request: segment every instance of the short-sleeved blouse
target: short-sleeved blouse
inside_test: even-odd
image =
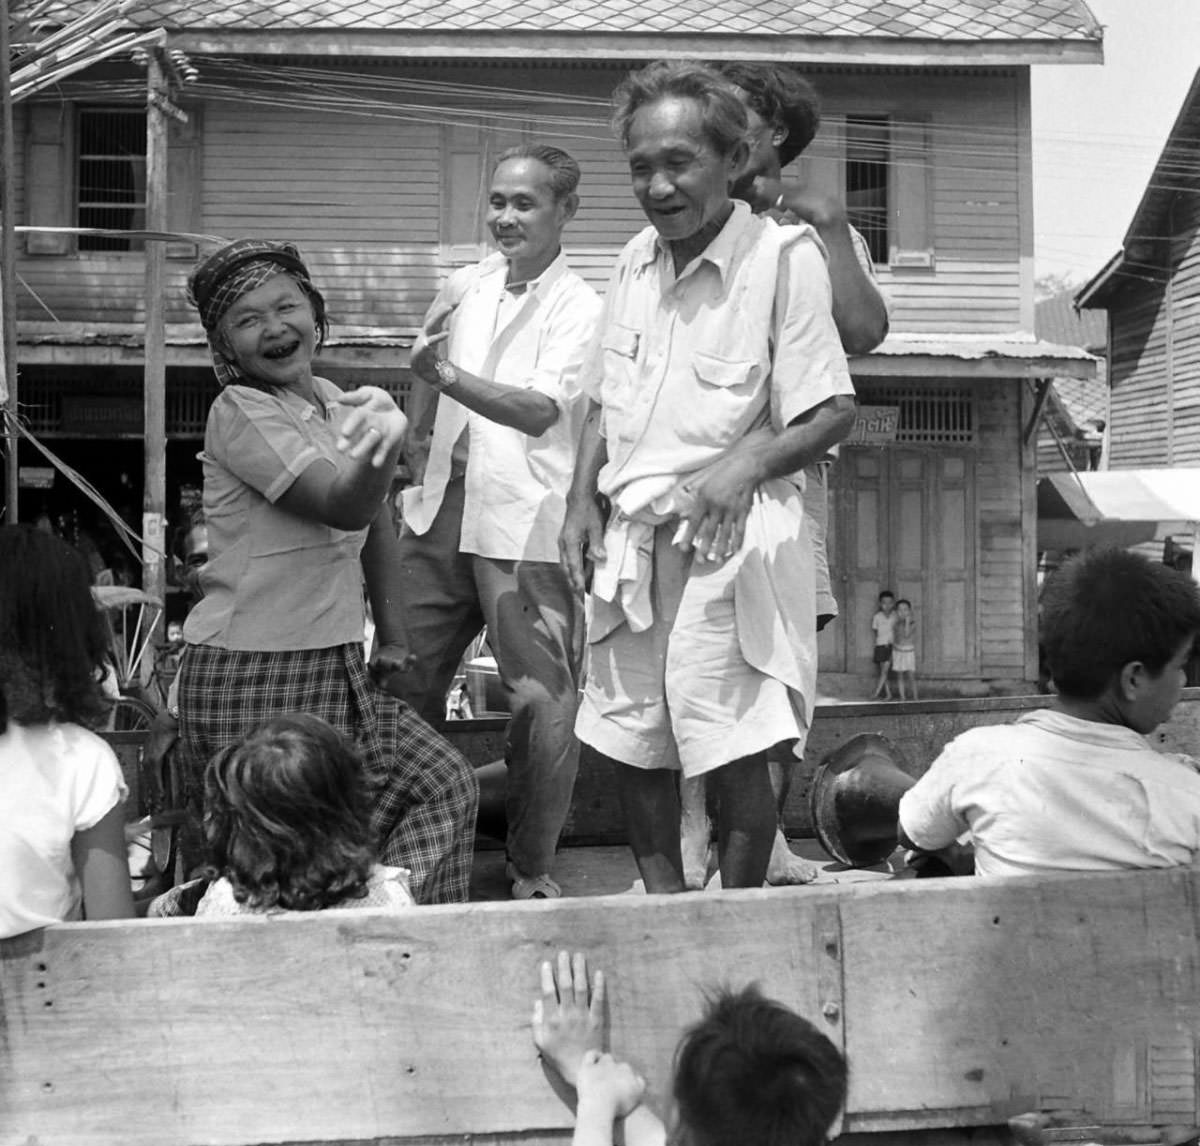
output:
[[[78,918],[81,904],[80,890],[70,848],[75,834],[93,828],[126,797],[128,791],[118,762],[110,746],[96,734],[70,722],[26,727],[10,720],[0,739],[0,939],[61,921]]]
[[[203,453],[204,502],[210,557],[199,578],[204,597],[189,614],[183,634],[188,642],[238,650],[288,651],[331,647],[363,640],[364,612],[360,556],[367,530],[345,531],[290,514],[276,503],[311,464],[328,464],[340,469],[349,463],[335,447],[344,410],[331,402],[342,392],[329,380],[314,378],[316,406],[292,391],[268,392],[241,385],[227,385],[214,401],[208,417]]]

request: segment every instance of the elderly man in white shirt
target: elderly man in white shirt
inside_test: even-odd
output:
[[[729,186],[747,158],[746,109],[722,78],[701,65],[657,63],[627,77],[614,99],[635,193],[652,225],[625,246],[610,281],[598,337],[580,378],[590,399],[562,536],[563,559],[577,588],[594,566],[589,671],[576,728],[581,740],[612,761],[632,848],[648,892],[683,891],[677,773],[711,776],[719,804],[718,850],[723,886],[759,886],[765,875],[776,822],[766,749],[787,740],[802,754],[815,694],[816,652],[813,562],[800,489],[789,479],[848,433],[854,418],[853,388],[831,311],[831,288],[821,244],[810,226],[780,227],[730,199]],[[598,495],[612,508],[605,524]]]
[[[485,626],[511,708],[506,805],[508,872],[515,898],[555,898],[561,893],[550,875],[558,839],[569,808],[579,757],[573,727],[577,704],[580,600],[558,562],[557,545],[584,407],[577,374],[601,307],[595,292],[568,265],[561,249],[562,230],[578,209],[578,164],[556,147],[532,143],[506,151],[497,162],[488,196],[487,221],[499,251],[451,275],[431,307],[410,361],[414,375],[440,395],[413,419],[415,441],[433,425],[420,483],[405,492],[402,579],[413,666],[397,677],[407,700],[435,727],[445,719],[445,695],[466,648]]]

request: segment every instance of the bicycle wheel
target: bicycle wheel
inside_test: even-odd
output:
[[[113,719],[113,731],[150,731],[156,715],[155,709],[147,702],[133,696],[122,695],[114,702]]]

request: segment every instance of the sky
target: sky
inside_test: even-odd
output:
[[[1032,104],[1035,249],[1037,275],[1060,274],[1082,283],[1116,254],[1200,62],[1200,0],[1087,0],[1089,8],[1105,29],[1103,65],[1036,66],[1032,71]]]

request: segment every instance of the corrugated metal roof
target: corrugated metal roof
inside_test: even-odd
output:
[[[957,358],[965,361],[1000,358],[1023,360],[1058,359],[1067,362],[1095,363],[1095,357],[1080,347],[1049,343],[1020,332],[991,336],[943,334],[891,334],[872,354],[886,356],[923,356]]]
[[[1105,352],[1107,344],[1107,317],[1104,312],[1095,310],[1077,311],[1073,303],[1075,288],[1069,288],[1035,303],[1035,332],[1038,338],[1061,344],[1079,346],[1093,352]]]
[[[412,31],[600,33],[801,37],[816,39],[846,37],[937,42],[1101,42],[1102,31],[1083,0],[919,0],[913,4],[884,0],[136,0],[124,18],[137,25],[163,26],[170,30],[309,31]],[[76,0],[69,0],[40,15],[49,20],[83,8]]]
[[[872,354],[852,358],[851,371],[857,377],[907,375],[914,367],[933,377],[1093,377],[1097,360],[1081,348],[1050,344],[1019,333],[1001,336],[892,334]],[[93,324],[22,321],[19,325],[19,357],[28,364],[39,361],[39,350],[50,352],[56,347],[85,347],[94,349],[102,359],[107,350],[119,357],[140,350],[144,342],[144,328],[136,323]],[[404,349],[412,345],[416,329],[338,326],[324,345],[331,356],[357,349],[370,353]],[[169,324],[165,328],[165,344],[175,352],[171,362],[176,365],[207,365],[207,342],[199,323]]]
[[[1105,371],[1106,362],[1100,361],[1097,365],[1097,377],[1092,379],[1060,378],[1053,383],[1055,395],[1076,429],[1084,433],[1099,433],[1095,423],[1107,423],[1109,416],[1109,393]]]

